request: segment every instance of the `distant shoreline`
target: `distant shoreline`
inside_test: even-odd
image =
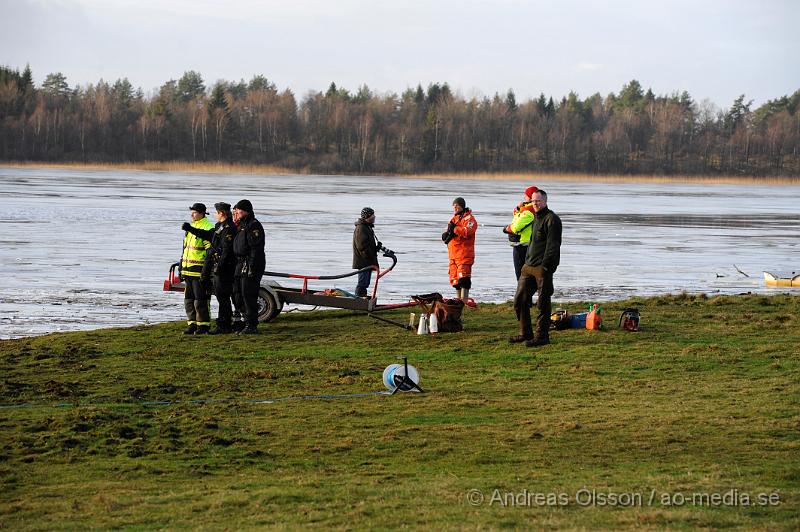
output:
[[[488,172],[465,173],[450,173],[406,174],[379,174],[375,176],[400,177],[415,179],[440,179],[554,181],[619,182],[668,183],[726,184],[749,185],[755,184],[784,185],[800,185],[800,177],[788,177],[772,176],[766,177],[713,175],[707,176],[667,175],[607,175],[576,173]],[[139,163],[88,163],[66,162],[54,163],[18,162],[0,162],[0,168],[52,168],[82,170],[122,170],[164,172],[185,172],[229,174],[240,173],[258,175],[362,175],[360,174],[319,174],[307,169],[292,169],[279,166],[209,162],[197,163],[177,161],[169,162],[151,161]]]

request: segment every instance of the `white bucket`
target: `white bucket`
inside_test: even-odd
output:
[[[435,313],[431,313],[430,315],[429,322],[429,333],[432,334],[437,334],[438,332],[438,321],[437,317]]]
[[[428,328],[428,316],[424,314],[421,314],[418,326],[417,333],[419,335],[426,335],[429,333]]]
[[[400,391],[410,391],[413,387],[409,384],[402,381],[405,374],[405,368],[403,364],[391,364],[383,371],[383,382],[388,390],[393,391],[399,387]],[[417,370],[413,365],[408,365],[408,376],[414,383],[419,384],[419,375]]]

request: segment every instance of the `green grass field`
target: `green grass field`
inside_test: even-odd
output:
[[[0,529],[162,528],[296,528],[314,525],[330,528],[573,528],[682,529],[705,528],[796,529],[800,526],[800,297],[778,295],[721,297],[678,296],[631,300],[606,305],[607,331],[570,330],[552,333],[553,344],[536,350],[505,342],[516,331],[513,310],[507,305],[485,305],[464,314],[466,332],[424,337],[345,311],[285,315],[264,327],[262,336],[184,337],[182,323],[74,333],[0,342]],[[301,400],[304,395],[365,394],[382,390],[381,371],[403,354],[420,370],[423,393]],[[631,334],[615,328],[620,309],[633,303],[642,311],[642,331]],[[397,320],[407,321],[407,312],[396,311]],[[259,400],[296,397],[266,404]]]

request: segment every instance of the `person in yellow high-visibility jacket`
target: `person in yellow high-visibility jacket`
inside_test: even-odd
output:
[[[195,203],[190,207],[192,223],[184,222],[182,228],[186,233],[183,243],[183,249],[181,261],[181,276],[185,284],[185,295],[184,302],[188,323],[188,327],[184,330],[184,334],[208,334],[210,327],[210,307],[211,285],[210,280],[202,277],[204,264],[208,250],[211,246],[211,242],[187,231],[191,227],[207,231],[213,230],[214,226],[206,216],[207,211],[205,205],[201,203]]]
[[[514,208],[512,222],[503,228],[503,232],[508,235],[509,243],[513,249],[513,260],[516,278],[518,282],[520,276],[521,270],[524,264],[532,232],[532,225],[535,217],[533,205],[531,201],[532,195],[539,189],[535,186],[530,186],[525,189],[524,194],[523,201]]]

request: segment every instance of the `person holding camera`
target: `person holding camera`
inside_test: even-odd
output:
[[[244,306],[246,326],[240,334],[258,334],[258,295],[261,279],[265,270],[265,238],[263,226],[254,216],[252,203],[246,199],[241,199],[234,207],[234,219],[240,228],[233,242],[233,251],[237,260],[234,276],[234,283],[236,284]]]
[[[449,223],[447,229],[442,235],[442,240],[448,247],[450,284],[456,291],[456,296],[466,303],[471,285],[471,271],[475,256],[474,247],[477,222],[470,209],[466,207],[466,203],[463,197],[456,197],[452,203],[454,214]]]
[[[535,186],[531,186],[525,189],[524,194],[523,201],[516,206],[513,212],[512,222],[503,228],[503,232],[508,236],[509,243],[512,247],[513,253],[513,262],[515,271],[516,279],[519,280],[521,270],[524,263],[532,233],[532,227],[534,220],[534,209],[531,201],[532,195],[539,189]]]
[[[196,235],[192,230],[198,230],[208,232],[213,229],[213,225],[206,216],[206,206],[201,203],[195,203],[190,207],[192,223],[184,222],[181,229],[186,232],[184,239],[180,270],[180,275],[185,284],[184,301],[188,325],[183,334],[208,334],[210,326],[210,290],[207,282],[201,278],[208,250],[211,246],[210,238]]]

